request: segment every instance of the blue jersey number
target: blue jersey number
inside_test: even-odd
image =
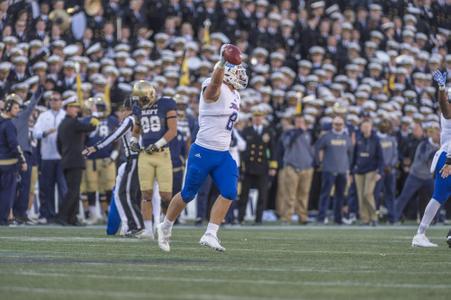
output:
[[[235,121],[237,120],[238,114],[239,113],[235,112],[231,114],[228,120],[226,127],[227,130],[231,131],[233,128]]]
[[[141,120],[141,124],[143,132],[144,133],[148,133],[149,131],[154,132],[158,132],[161,130],[161,126],[160,119],[158,116],[152,116],[148,117],[142,117]]]

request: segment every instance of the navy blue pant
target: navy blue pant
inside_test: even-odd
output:
[[[355,181],[352,181],[348,191],[348,213],[352,213],[356,216],[357,216],[359,211],[358,204],[357,193],[355,183]]]
[[[11,209],[13,205],[14,200],[16,196],[17,178],[18,172],[17,165],[10,166],[1,166],[0,169],[0,225],[8,225],[8,217]]]
[[[334,209],[334,221],[337,223],[342,223],[342,209],[344,197],[344,194],[347,182],[347,175],[342,173],[336,173],[326,172],[322,171],[321,188],[319,206],[318,221],[323,222],[326,216],[330,201],[330,194],[333,186],[335,186],[335,190],[334,203],[333,207]]]
[[[14,217],[22,217],[20,218],[26,217],[26,213],[28,206],[29,197],[31,180],[32,166],[32,154],[28,152],[24,152],[24,156],[28,167],[26,172],[21,171],[19,172],[20,178],[21,178],[17,188],[18,193],[13,205],[13,211]]]
[[[376,205],[377,211],[381,205],[382,199],[382,192],[383,194],[384,204],[387,209],[388,213],[388,219],[392,224],[395,220],[395,209],[394,204],[396,184],[396,174],[394,170],[392,170],[389,172],[384,174],[381,179],[376,183],[375,192],[374,190],[375,195]]]
[[[401,193],[395,202],[395,222],[399,221],[399,220],[406,205],[409,201],[411,201],[417,193],[423,191],[426,195],[424,198],[430,199],[432,195],[434,187],[434,183],[433,179],[428,179],[424,180],[409,174],[405,182]],[[429,195],[429,197],[426,196]]]
[[[67,186],[61,164],[61,160],[42,160],[39,178],[40,192],[40,216],[49,219],[53,219],[56,217],[55,202],[55,184],[59,185],[58,186],[59,200],[60,205],[67,192]]]

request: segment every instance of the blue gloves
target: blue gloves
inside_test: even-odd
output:
[[[436,82],[437,82],[440,87],[444,87],[446,85],[447,73],[448,72],[444,72],[442,73],[438,70],[437,70],[433,72],[433,77]]]

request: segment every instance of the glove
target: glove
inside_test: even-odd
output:
[[[220,53],[219,54],[220,58],[219,62],[221,66],[224,66],[226,62],[225,58],[223,57],[223,53],[225,49],[229,44],[223,44],[220,49]]]
[[[433,72],[433,76],[434,80],[438,83],[439,87],[444,87],[446,85],[447,73],[448,72],[444,72],[442,73],[438,70],[437,70]]]
[[[135,152],[140,152],[141,150],[141,148],[138,141],[136,140],[138,139],[132,138],[130,142],[130,149]]]
[[[149,154],[153,154],[151,153],[156,152],[160,149],[154,144],[152,144],[148,146],[145,150],[146,153]]]

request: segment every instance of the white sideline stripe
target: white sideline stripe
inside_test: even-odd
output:
[[[88,289],[67,289],[45,288],[29,288],[17,286],[0,287],[0,291],[11,292],[24,292],[28,293],[55,294],[61,294],[65,295],[70,294],[74,295],[97,296],[107,296],[113,298],[117,298],[124,299],[122,298],[155,299],[179,299],[194,300],[198,299],[207,300],[257,300],[261,299],[266,300],[273,300],[277,299],[286,300],[294,300],[300,298],[262,297],[236,296],[216,294],[180,294],[176,295],[158,294],[154,292],[149,293],[139,292],[108,291],[103,291]]]
[[[149,277],[139,276],[115,276],[103,275],[81,274],[54,273],[36,272],[27,271],[29,272],[9,272],[10,276],[12,274],[22,276],[37,276],[60,277],[77,277],[97,279],[120,280],[127,280],[134,281],[138,280],[143,281],[160,281],[209,283],[242,284],[271,285],[307,286],[338,287],[357,287],[380,288],[397,288],[444,289],[451,289],[451,284],[422,284],[400,283],[379,283],[360,281],[327,281],[323,282],[311,281],[296,281],[260,280],[251,280],[241,279],[237,280],[231,279],[205,278],[162,277],[148,276]]]

